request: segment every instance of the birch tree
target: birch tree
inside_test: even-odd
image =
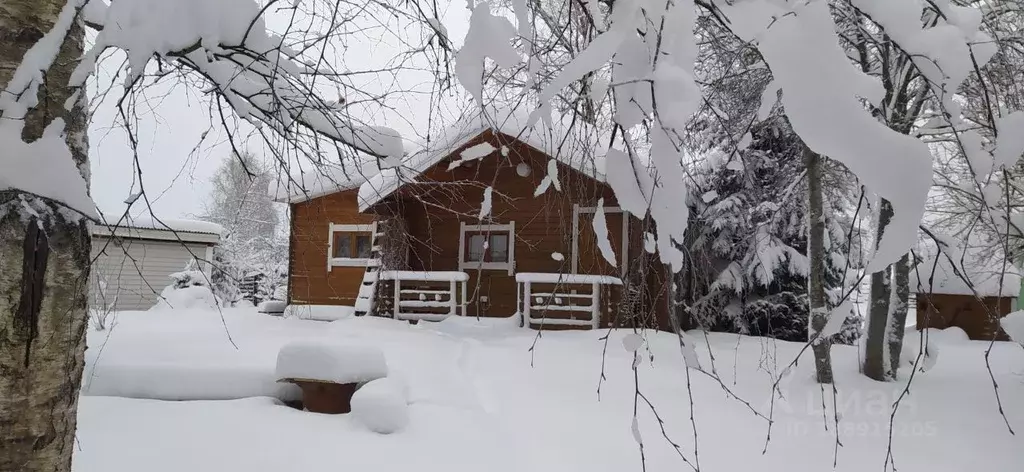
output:
[[[807,176],[808,198],[808,255],[810,268],[808,280],[809,310],[810,314],[809,329],[810,327],[809,339],[813,344],[812,348],[815,362],[816,379],[818,383],[827,384],[833,383],[833,376],[831,360],[831,333],[825,332],[830,316],[825,287],[825,266],[825,222],[822,185],[823,177],[823,158],[806,147],[803,154]]]
[[[36,194],[48,191],[45,181],[22,190],[6,187],[4,177],[0,177],[0,471],[70,471],[76,421],[76,407],[84,360],[84,334],[87,323],[87,283],[89,271],[90,235],[84,218],[59,203]],[[68,82],[84,47],[84,29],[64,0],[0,1],[0,86],[4,87],[0,99],[0,155],[0,173],[10,176],[44,152],[58,152],[60,158],[68,159],[63,169],[76,173],[79,180],[88,174],[85,101]],[[46,170],[35,168],[36,173],[47,174]]]
[[[304,22],[281,35],[268,31],[264,17],[275,2],[262,5],[251,0],[118,0],[108,4],[100,0],[21,0],[0,2],[0,87],[0,339],[0,472],[69,471],[75,442],[76,410],[83,365],[90,252],[89,221],[99,217],[88,195],[88,149],[84,84],[108,49],[124,51],[127,65],[121,72],[124,94],[118,104],[123,118],[132,95],[149,81],[182,79],[185,84],[197,85],[217,106],[225,131],[234,145],[239,122],[247,122],[272,150],[282,163],[286,153],[308,157],[315,164],[332,155],[337,159],[357,154],[387,161],[400,160],[404,150],[397,131],[360,122],[348,107],[345,94],[374,101],[349,85],[350,70],[342,73],[327,58],[347,36],[338,28],[356,16],[386,13],[410,24],[395,31],[412,36],[421,30],[412,51],[432,58],[427,18],[413,5],[409,12],[384,2],[349,4],[312,0],[291,4],[291,18]],[[92,48],[85,50],[85,25],[98,31]],[[139,159],[137,135],[129,128],[129,143]],[[143,191],[130,199],[149,202]],[[334,88],[336,97],[325,96],[321,90]]]

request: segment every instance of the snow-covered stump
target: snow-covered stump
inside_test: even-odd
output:
[[[359,384],[382,378],[387,375],[387,366],[383,353],[375,347],[367,346],[331,344],[320,341],[304,341],[291,342],[282,347],[277,357],[276,374],[279,382],[290,382],[300,387],[302,391],[302,401],[304,409],[311,412],[333,414],[349,413],[352,409],[352,398]]]

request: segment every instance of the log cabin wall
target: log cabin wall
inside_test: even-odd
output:
[[[917,329],[930,328],[944,329],[950,327],[958,327],[964,330],[971,340],[992,340],[994,335],[996,340],[1004,341],[1010,340],[997,321],[989,314],[994,312],[1000,319],[1011,311],[1014,299],[1009,297],[983,297],[984,304],[973,296],[949,294],[923,294],[917,294]]]
[[[372,224],[376,218],[374,214],[358,212],[357,188],[331,194],[291,205],[289,273],[289,304],[332,305],[353,305],[366,267],[333,267],[328,271],[328,256],[330,224]]]

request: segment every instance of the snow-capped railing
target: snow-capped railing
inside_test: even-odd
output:
[[[391,282],[393,286],[392,315],[395,319],[438,321],[453,315],[466,316],[466,307],[468,274],[460,271],[381,271],[380,280]],[[447,311],[440,310],[447,307]]]
[[[518,292],[519,310],[523,317],[525,327],[530,327],[532,323],[545,325],[588,326],[595,329],[600,326],[601,314],[600,294],[603,285],[623,285],[618,277],[599,275],[547,273],[518,273],[516,277]],[[539,293],[535,291],[537,285],[553,286],[549,289]],[[569,318],[546,316],[550,313],[567,313]],[[578,313],[589,313],[589,319],[578,319],[574,316]],[[589,286],[591,293],[579,293],[580,286]],[[533,317],[535,312],[540,312],[540,317]]]

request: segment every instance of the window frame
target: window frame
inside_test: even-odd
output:
[[[459,270],[505,270],[510,275],[514,274],[515,262],[515,222],[511,221],[507,224],[493,224],[471,225],[460,221],[459,260]],[[496,262],[488,260],[490,252],[489,243],[494,234],[506,234],[508,239],[507,262]],[[481,261],[472,261],[468,260],[470,236],[481,233],[485,234],[485,240],[488,244]]]
[[[374,236],[377,230],[377,222],[370,224],[340,224],[330,223],[328,237],[327,266],[328,272],[335,267],[365,267],[373,265],[375,260],[372,256],[374,241]],[[371,257],[364,258],[354,257],[334,257],[335,247],[334,249],[336,233],[348,233],[358,236],[364,233],[370,237],[370,249]],[[357,240],[353,239],[350,245],[355,245]]]

